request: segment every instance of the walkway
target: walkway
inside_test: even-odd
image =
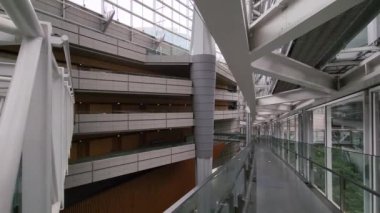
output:
[[[267,146],[263,144],[257,144],[256,149],[257,183],[256,190],[256,213],[328,213],[333,211],[326,206],[324,202],[319,199],[308,187],[286,164],[273,154]]]

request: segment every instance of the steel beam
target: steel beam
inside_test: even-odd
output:
[[[13,35],[20,34],[20,32],[12,21],[4,17],[0,17],[0,27],[1,31],[6,33],[13,34]]]
[[[264,111],[275,112],[279,111],[282,112],[287,112],[292,110],[291,106],[286,104],[276,104],[274,105],[268,105],[264,106],[258,105],[257,106],[256,108],[258,112],[259,111],[266,112]]]
[[[332,76],[307,65],[292,59],[288,57],[272,53],[270,53],[251,63],[252,67],[254,67],[256,73],[270,76],[277,79],[285,81],[308,88],[329,93],[336,91],[335,88],[335,80]]]
[[[27,120],[30,108],[30,103],[32,99],[34,84],[34,80],[38,72],[41,68],[40,60],[42,56],[41,50],[43,43],[43,38],[37,38],[33,39],[25,39],[22,43],[17,62],[16,61],[15,72],[11,87],[8,92],[7,100],[3,108],[2,115],[0,119],[0,150],[7,150],[1,156],[1,170],[7,175],[0,175],[0,198],[0,209],[5,212],[10,212],[11,208],[13,195],[15,188],[21,154],[24,138],[24,134],[27,128]],[[34,54],[29,53],[34,52]]]
[[[324,93],[319,92],[310,90],[306,90],[301,88],[302,89],[297,89],[268,96],[261,97],[256,99],[257,103],[257,105],[271,105],[276,104],[287,103],[296,101],[300,101],[319,98],[326,97],[328,97],[328,95]]]
[[[21,42],[21,38],[19,36],[3,32],[0,32],[0,45],[19,45]]]
[[[340,93],[348,93],[352,91],[356,91],[364,89],[373,86],[377,85],[380,80],[380,53],[377,53],[360,63],[360,65],[348,71],[340,77],[339,83],[341,87],[339,90]]]
[[[296,1],[282,1],[274,6],[270,10],[254,23],[252,23],[249,29],[250,37],[250,47],[252,51],[253,60],[255,60],[279,47],[284,44],[301,36],[342,13],[364,1],[362,0],[300,0]]]
[[[0,62],[0,76],[5,77],[12,77],[13,73],[14,73],[15,65],[14,63],[10,63]]]
[[[12,20],[17,27],[19,32],[24,36],[31,37],[43,37],[44,35],[43,31],[36,14],[30,0],[20,0],[16,1],[12,0],[0,0],[0,3]]]
[[[219,47],[238,85],[242,92],[244,97],[247,102],[253,115],[255,111],[255,90],[253,82],[252,73],[253,69],[250,65],[247,30],[247,25],[241,1],[219,0],[194,0],[195,3],[201,13],[206,25]],[[219,5],[216,9],[215,5]],[[229,33],[225,33],[227,29]]]
[[[260,121],[267,121],[271,119],[275,119],[278,117],[275,115],[269,115],[265,116],[261,115],[256,115],[255,120]]]

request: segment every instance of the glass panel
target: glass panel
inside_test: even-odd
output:
[[[380,197],[375,195],[373,201],[374,199],[374,209],[376,209],[375,213],[376,211],[379,212],[380,210]]]
[[[188,50],[190,48],[191,30],[191,21],[182,15],[179,11],[181,9],[187,12],[188,9],[176,1],[168,0],[163,1],[165,4],[160,3],[159,1],[143,0],[137,0],[133,1],[129,0],[105,0],[104,9],[107,12],[111,10],[116,10],[113,19],[121,23],[132,27],[158,38],[165,36],[165,41]],[[96,2],[100,2],[103,0],[80,0],[82,1],[75,0],[76,2],[87,1],[92,5]],[[183,51],[171,51],[172,54],[183,53]],[[99,8],[92,9],[100,12],[101,4],[99,4]],[[177,7],[178,11],[173,10],[173,4]],[[109,2],[116,4],[114,5],[110,4]],[[127,18],[126,14],[130,14]]]
[[[332,197],[333,201],[336,205],[340,206],[341,198],[341,185],[341,181],[340,177],[331,172],[327,171],[327,175],[330,176],[331,174],[332,178],[332,190],[333,194]]]
[[[146,7],[143,7],[143,17],[148,20],[153,22],[154,21],[154,17],[153,12],[152,10]]]
[[[224,212],[229,211],[225,208],[228,204],[231,208],[233,205],[231,193],[234,187],[245,187],[247,183],[247,179],[244,178],[244,166],[247,163],[251,163],[249,156],[249,153],[252,152],[252,143],[251,145],[243,149],[238,155],[233,158],[223,166],[221,167],[212,174],[205,183],[204,183],[192,194],[175,209],[172,209],[173,212]]]
[[[331,119],[329,123],[331,123],[331,136],[332,148],[328,148],[329,154],[331,151],[331,166],[332,170],[357,183],[364,185],[369,184],[369,182],[363,180],[366,174],[366,166],[368,169],[368,163],[367,163],[364,155],[356,152],[363,152],[363,96],[359,96],[339,102],[328,107],[331,112]],[[333,174],[332,184],[333,184],[333,201],[338,204],[337,200],[341,193],[340,189],[336,186],[338,181]],[[348,197],[363,201],[363,196],[352,190],[344,191]]]
[[[332,189],[332,201],[337,207],[342,208],[343,212],[351,213],[368,212],[372,212],[372,208],[379,209],[380,201],[378,197],[366,188],[379,192],[379,174],[380,157],[368,155],[352,151],[335,148],[327,148],[320,144],[310,144],[299,142],[297,145],[299,150],[303,150],[299,155],[302,155],[304,150],[308,149],[307,146],[312,150],[310,159],[308,159],[311,164],[311,180],[313,185],[322,191],[324,195],[329,193]],[[289,159],[289,165],[294,166],[293,148],[292,142],[284,139],[271,139],[270,143],[272,151],[280,156],[280,153],[285,149],[289,147],[288,155],[284,155],[284,160]],[[327,170],[324,165],[326,154],[332,157],[331,164],[332,171]],[[371,168],[374,168],[374,186],[370,178],[372,175]],[[326,188],[326,182],[331,187],[328,191]],[[261,137],[260,140],[268,140],[268,137]]]
[[[141,4],[134,1],[132,3],[132,9],[133,13],[137,14],[135,15],[143,16],[143,11],[142,6]]]
[[[289,144],[289,161],[290,165],[294,168],[296,168],[296,152],[295,147],[296,149],[295,143],[292,141],[290,141]]]
[[[360,152],[364,151],[363,150],[363,95],[355,98],[340,102],[331,106],[331,114],[332,136],[332,143],[333,147],[352,150]]]
[[[131,26],[131,14],[122,10],[119,10],[118,17],[119,22],[120,22],[129,26]]]
[[[311,158],[317,165],[314,164],[312,173],[314,180],[314,185],[323,192],[326,193],[326,175],[325,170],[318,166],[325,166],[325,147],[326,129],[325,108],[321,107],[316,109],[312,111],[312,130],[313,136],[312,145],[310,149],[311,153]]]
[[[297,130],[296,123],[297,125],[296,120],[297,116],[296,116],[289,118],[289,139],[292,141],[297,141],[298,137],[297,136],[297,132],[296,128]]]
[[[131,9],[131,0],[119,0],[118,2],[118,6],[119,5],[124,8],[130,11]]]
[[[346,182],[345,184],[344,191],[344,212],[351,213],[360,213],[364,212],[364,190],[362,189],[356,185],[350,182]]]
[[[320,108],[313,110],[312,114],[313,126],[313,144],[325,144],[325,135],[326,129],[325,125],[326,121],[325,116],[325,108],[323,107],[321,108]]]
[[[90,10],[94,11],[98,13],[101,13],[102,12],[101,9],[102,0],[84,0],[84,6]]]
[[[70,0],[70,2],[72,2],[81,6],[85,5],[84,4],[84,0]]]
[[[152,0],[143,0],[143,3],[149,7],[152,8],[154,7],[154,1]]]
[[[320,190],[324,193],[326,193],[325,190],[326,175],[325,170],[321,167],[315,164],[314,163],[312,169],[313,181],[313,185],[314,185]]]
[[[132,26],[137,29],[142,30],[143,26],[142,23],[142,19],[136,16],[133,16],[132,19]]]

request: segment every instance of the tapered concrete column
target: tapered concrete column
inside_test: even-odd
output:
[[[193,81],[193,109],[195,118],[194,121],[194,133],[196,146],[197,166],[197,183],[201,183],[207,176],[211,174],[212,166],[213,140],[214,127],[215,89],[216,74],[215,69],[215,56],[203,54],[205,55],[193,55],[193,63],[191,67],[191,77]]]
[[[212,159],[214,134],[214,119],[216,72],[215,65],[216,61],[215,52],[215,43],[199,15],[196,8],[195,8],[193,20],[192,40],[191,49],[192,57],[191,74],[191,78],[193,82],[193,110],[195,118],[194,121],[194,133],[196,148],[197,165],[196,172],[197,184],[199,184],[211,174],[212,170]]]

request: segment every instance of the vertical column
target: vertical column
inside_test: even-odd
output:
[[[369,91],[364,91],[363,110],[363,153],[369,155],[373,154],[372,131],[372,119],[370,106],[371,106],[370,96]],[[372,186],[373,180],[373,173],[376,171],[372,162],[369,158],[365,156],[362,163],[361,167],[364,168],[363,177],[363,184],[368,186]],[[364,191],[363,201],[364,207],[364,212],[372,212],[372,207],[373,197],[368,191]]]
[[[367,26],[368,38],[368,45],[371,45],[377,42],[380,36],[380,16],[378,16]]]
[[[194,121],[194,134],[196,146],[196,154],[197,158],[196,175],[197,184],[199,184],[211,174],[212,170],[212,165],[214,122],[215,94],[216,74],[215,65],[216,61],[215,52],[215,43],[203,22],[196,7],[194,10],[191,50],[192,55],[191,76],[193,83],[193,109],[195,118]]]
[[[371,117],[373,117],[373,127],[372,125],[373,130],[377,130],[380,122],[380,116],[379,103],[380,99],[378,91],[377,91],[373,93],[372,92],[371,97],[370,106],[372,106],[371,110]],[[372,158],[373,171],[374,171],[372,175],[373,181],[373,188],[376,192],[380,190],[380,167],[379,163],[375,157]],[[373,153],[376,157],[380,155],[380,135],[379,131],[373,131]],[[379,213],[380,211],[380,199],[375,196],[373,196],[373,212],[375,213]]]
[[[313,123],[312,111],[304,111],[302,115],[302,120],[301,118],[302,124],[302,140],[305,147],[304,148],[304,154],[307,158],[311,159],[311,151],[310,146],[312,143],[313,137],[312,133]],[[312,182],[311,177],[312,179],[312,174],[311,176],[312,169],[309,161],[305,161],[304,169],[305,175],[306,180],[311,183]]]
[[[194,123],[194,133],[196,146],[197,164],[197,184],[201,183],[205,178],[211,174],[212,166],[213,137],[214,129],[214,117],[215,99],[214,95],[216,74],[215,71],[215,56],[203,54],[205,55],[193,55],[193,63],[191,67],[191,76],[193,83],[193,109],[195,118]]]
[[[52,75],[53,73],[51,56],[52,52],[50,43],[48,37],[43,39],[40,51],[40,56],[38,63],[32,94],[26,124],[24,138],[24,143],[22,149],[22,181],[21,185],[22,191],[22,212],[52,212],[53,190],[52,170],[53,166],[52,149],[52,99]],[[47,35],[51,35],[51,29],[47,24],[42,26]],[[29,48],[24,51],[29,54],[36,49]]]
[[[4,97],[0,97],[0,114],[1,116],[1,112],[5,101],[5,98]]]
[[[331,151],[332,145],[332,132],[331,111],[331,107],[327,106],[329,107],[326,107],[326,146],[326,167],[332,169],[332,149]],[[327,196],[329,200],[333,201],[333,187],[332,174],[331,172],[327,172],[326,179],[326,188]]]
[[[246,119],[246,146],[248,146],[251,141],[251,133],[252,129],[251,124],[251,115],[248,107],[246,107],[246,116],[247,114]]]

